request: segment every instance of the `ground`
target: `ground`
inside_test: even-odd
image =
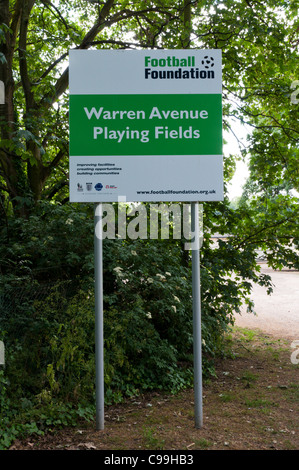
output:
[[[68,428],[42,436],[28,438],[24,441],[15,441],[10,450],[180,450],[184,451],[207,450],[299,450],[298,417],[299,360],[298,307],[298,272],[273,273],[276,286],[275,299],[265,296],[264,291],[256,289],[254,294],[258,313],[257,317],[247,317],[245,312],[237,320],[233,330],[227,337],[227,350],[231,349],[232,353],[218,360],[216,364],[216,376],[204,381],[203,386],[203,427],[196,430],[194,422],[194,399],[193,390],[186,390],[174,396],[163,393],[154,393],[129,399],[124,403],[105,408],[105,430],[96,431],[94,422],[82,425],[77,428]]]
[[[241,310],[241,315],[236,315],[236,325],[248,328],[258,328],[268,334],[281,338],[287,339],[291,341],[299,340],[299,271],[286,269],[275,271],[267,266],[263,261],[260,263],[261,273],[270,275],[273,283],[273,294],[267,295],[265,288],[258,285],[253,285],[252,299],[255,305],[256,315],[248,314],[245,307]]]
[[[78,428],[65,429],[42,437],[30,438],[23,442],[17,440],[10,450],[177,450],[292,450],[299,449],[298,420],[298,382],[299,370],[298,365],[292,364],[289,342],[272,337],[261,332],[236,328],[228,341],[233,341],[233,356],[217,361],[217,376],[203,383],[203,425],[201,429],[196,429],[194,423],[194,401],[193,390],[184,391],[174,396],[161,393],[154,393],[133,398],[122,404],[105,408],[105,428],[101,431],[95,431],[95,423],[83,424]]]

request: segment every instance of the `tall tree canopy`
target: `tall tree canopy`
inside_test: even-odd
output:
[[[298,15],[296,2],[265,0],[182,1],[98,1],[0,0],[0,77],[5,87],[5,104],[0,107],[1,136],[0,159],[1,192],[15,205],[22,198],[67,200],[68,178],[68,107],[68,53],[69,49],[108,48],[219,48],[223,50],[224,78],[224,118],[226,126],[231,126],[227,116],[232,116],[251,125],[253,130],[248,148],[252,181],[263,190],[271,186],[298,187],[298,106],[291,104],[291,83],[298,78]],[[231,175],[229,170],[235,162],[227,156],[227,178]]]
[[[183,5],[170,2],[130,2],[126,1],[116,2],[112,0],[104,2],[70,1],[0,0],[1,61],[0,78],[5,84],[5,105],[1,107],[1,148],[0,153],[2,190],[8,194],[11,201],[16,201],[20,197],[33,197],[35,201],[44,198],[50,199],[60,192],[60,200],[66,198],[68,179],[67,171],[68,139],[67,93],[68,85],[68,51],[73,48],[86,49],[93,47],[106,48],[167,47],[168,36],[176,34],[176,46],[180,45],[180,28]]]
[[[238,155],[224,154],[225,187],[231,179],[238,159],[247,157],[250,175],[238,205],[233,208],[227,196],[222,202],[204,202],[204,236],[201,254],[202,323],[204,370],[210,372],[210,361],[219,350],[223,352],[222,337],[243,302],[252,310],[250,294],[253,281],[272,289],[269,277],[261,272],[257,257],[262,251],[269,265],[276,268],[286,266],[299,268],[298,206],[299,176],[298,158],[299,74],[298,47],[299,41],[298,0],[139,0],[0,0],[0,340],[4,339],[8,352],[6,370],[10,385],[6,393],[5,381],[0,394],[3,424],[0,428],[0,446],[7,441],[4,430],[11,428],[11,440],[17,436],[13,418],[22,415],[28,403],[52,428],[55,399],[58,420],[61,424],[61,402],[93,400],[94,355],[92,337],[94,333],[93,212],[91,205],[68,204],[68,54],[71,49],[119,49],[192,48],[221,49],[223,57],[223,128],[241,143]],[[192,383],[189,365],[192,348],[192,314],[190,257],[180,240],[124,240],[104,240],[105,375],[106,397],[109,401],[156,387],[175,390]],[[245,125],[250,130],[246,144],[242,143],[235,121]],[[215,232],[232,235],[214,243],[212,236]],[[43,398],[49,407],[43,412]]]

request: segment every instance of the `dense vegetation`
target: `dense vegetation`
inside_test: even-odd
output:
[[[256,258],[261,249],[269,264],[278,269],[284,266],[298,267],[298,201],[293,190],[298,190],[298,105],[291,85],[299,76],[297,51],[298,43],[298,22],[296,2],[282,1],[163,1],[113,2],[0,0],[0,78],[5,84],[5,105],[0,105],[1,140],[0,147],[0,337],[6,348],[6,365],[0,372],[0,448],[6,448],[16,436],[76,422],[79,417],[92,418],[94,411],[94,325],[93,206],[68,203],[68,90],[67,55],[70,48],[221,48],[223,53],[223,97],[225,130],[234,133],[233,118],[247,124],[253,131],[239,155],[224,155],[225,186],[230,181],[238,158],[249,158],[250,177],[237,207],[232,207],[227,197],[222,203],[204,203],[204,238],[201,254],[201,280],[204,375],[213,374],[213,358],[221,352],[223,334],[233,322],[233,315],[244,300],[251,311],[250,291],[252,282],[258,282],[271,292],[271,279],[260,274]],[[167,240],[104,240],[105,382],[106,403],[112,403],[130,395],[153,389],[176,391],[192,384],[192,308],[190,256],[181,242],[171,239]],[[214,233],[230,234],[214,244],[212,237]]]

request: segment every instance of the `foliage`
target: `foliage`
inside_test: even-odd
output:
[[[10,383],[5,377],[4,371],[0,371],[0,402],[1,406],[0,411],[0,450],[4,450],[10,447],[16,438],[25,438],[29,435],[44,435],[45,432],[55,428],[58,429],[67,426],[75,426],[79,419],[91,420],[94,414],[94,407],[89,405],[74,407],[68,403],[56,402],[50,399],[45,393],[38,397],[38,403],[34,404],[33,400],[21,397],[18,404],[7,397],[7,389]]]
[[[22,413],[14,411],[16,403],[23,404],[30,419],[38,413],[47,416],[36,429],[43,432],[46,423],[58,425],[61,418],[53,419],[65,404],[70,407],[65,419],[69,422],[79,408],[83,409],[94,401],[94,318],[92,236],[91,221],[86,220],[86,213],[81,206],[76,207],[53,205],[43,202],[38,205],[35,213],[21,223],[18,218],[11,218],[1,232],[2,241],[1,264],[3,271],[0,287],[2,310],[0,329],[5,333],[7,359],[5,374],[9,381],[5,402],[10,413],[25,417]],[[104,243],[105,380],[106,402],[111,403],[147,390],[162,389],[174,392],[192,383],[192,304],[190,256],[176,240],[106,239]],[[203,364],[205,376],[213,372],[212,360],[222,349],[222,336],[233,320],[233,313],[250,292],[249,278],[267,285],[268,280],[255,274],[255,258],[250,251],[239,258],[237,249],[228,241],[220,241],[216,246],[210,235],[205,239],[202,260],[202,276]],[[229,210],[219,219],[219,210],[207,212],[210,227],[215,226],[216,219],[221,221],[222,229],[234,223],[235,212]],[[234,279],[229,279],[232,272],[236,275]]]

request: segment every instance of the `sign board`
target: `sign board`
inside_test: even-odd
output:
[[[70,202],[116,202],[120,199],[128,201],[216,201],[223,200],[222,123],[222,71],[220,50],[148,50],[144,51],[112,50],[70,51],[70,196]]]

